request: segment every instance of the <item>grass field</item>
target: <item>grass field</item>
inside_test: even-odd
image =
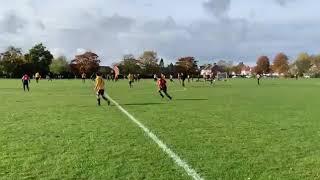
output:
[[[202,82],[187,83],[187,90],[183,89],[177,82],[173,84],[169,83],[169,92],[174,98],[173,102],[159,98],[153,81],[143,81],[136,83],[134,89],[129,89],[126,81],[107,83],[107,92],[113,99],[154,133],[173,151],[183,159],[205,179],[320,179],[320,80],[263,80],[261,87],[257,86],[255,80],[231,80],[227,82],[218,82],[214,87]],[[0,80],[0,179],[191,179],[191,177],[154,143],[145,133],[114,105],[108,107],[105,102],[98,108],[93,92],[91,80],[83,84],[78,80],[65,80],[49,82],[43,80],[38,84],[31,82],[31,92],[27,93],[22,91],[20,80]]]

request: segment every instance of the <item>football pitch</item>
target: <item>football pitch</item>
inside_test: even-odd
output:
[[[93,87],[93,82],[88,80],[84,84],[79,80],[55,80],[51,83],[43,79],[38,85],[32,80],[30,92],[23,92],[21,80],[0,80],[0,179],[190,179],[194,177],[181,165],[186,165],[204,179],[320,179],[320,80],[315,79],[301,80],[262,80],[262,85],[258,86],[255,79],[233,79],[226,82],[217,82],[212,87],[209,83],[199,82],[186,83],[186,88],[181,87],[177,80],[173,83],[168,82],[168,92],[174,99],[170,101],[159,96],[155,82],[146,79],[134,84],[134,89],[129,89],[127,81],[111,82],[106,81],[106,91],[118,104],[112,103],[110,107],[103,101],[101,107],[97,107]],[[166,147],[160,147],[158,140],[164,143]],[[145,129],[138,125],[133,119],[137,120]],[[177,156],[184,162],[177,163]],[[170,156],[170,152],[175,153],[174,157]],[[152,139],[153,135],[158,139]]]

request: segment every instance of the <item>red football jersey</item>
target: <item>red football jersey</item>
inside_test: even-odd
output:
[[[158,80],[158,86],[161,88],[166,87],[166,80],[161,78],[161,79]]]
[[[27,81],[30,79],[28,75],[24,75],[22,78],[22,80]]]

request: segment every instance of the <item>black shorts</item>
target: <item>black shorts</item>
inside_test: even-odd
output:
[[[29,83],[29,81],[28,80],[24,80],[23,83],[24,85],[28,85]]]
[[[36,76],[36,80],[39,80],[41,78],[37,77]]]
[[[104,94],[104,90],[99,90],[97,93],[97,95],[99,95],[103,96]]]
[[[161,87],[160,90],[166,92],[167,91],[167,87],[165,86],[163,87]]]

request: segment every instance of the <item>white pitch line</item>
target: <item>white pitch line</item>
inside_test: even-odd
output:
[[[176,164],[184,169],[187,174],[195,180],[203,180],[203,178],[190,166],[175,153],[164,143],[152,132],[138,120],[127,111],[114,100],[108,95],[107,96],[112,103],[132,121],[148,135],[148,137],[152,139],[167,155],[173,159]]]
[[[185,88],[182,90],[174,90],[169,92],[182,92],[188,90]]]

